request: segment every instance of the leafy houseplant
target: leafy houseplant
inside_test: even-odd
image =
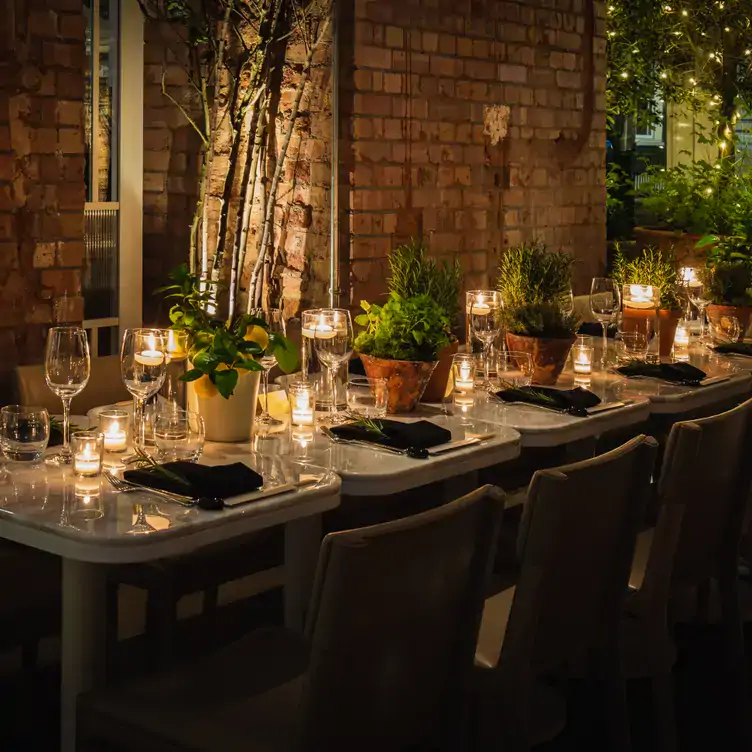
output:
[[[645,285],[660,288],[660,297],[658,318],[660,341],[660,356],[666,357],[670,356],[678,323],[682,313],[682,297],[679,290],[677,274],[673,257],[653,247],[646,247],[636,258],[628,259],[621,246],[617,244],[613,263],[612,278],[621,291],[625,285]]]
[[[701,248],[714,244],[708,253],[706,278],[708,296],[711,302],[706,308],[709,320],[716,325],[723,316],[734,316],[739,320],[741,332],[740,337],[744,337],[752,319],[752,242],[743,237],[720,238],[715,236],[707,236],[697,244]]]
[[[532,353],[534,368],[534,379],[537,383],[550,384],[555,382],[562,370],[574,341],[579,321],[571,311],[571,274],[573,259],[563,252],[551,251],[539,240],[508,249],[501,260],[497,285],[502,297],[502,323],[506,330],[507,344],[510,350],[522,350]]]
[[[250,429],[254,419],[259,379],[263,367],[258,360],[264,353],[274,354],[282,371],[289,372],[296,367],[298,358],[295,346],[281,334],[269,331],[266,322],[244,313],[229,321],[216,318],[210,313],[216,293],[206,288],[199,275],[191,272],[184,263],[170,274],[171,283],[157,290],[173,303],[169,314],[173,329],[185,331],[189,334],[189,370],[179,378],[189,383],[189,406],[201,414],[205,421],[207,437],[211,439],[220,434],[226,437],[213,440],[236,441],[250,439]],[[230,433],[241,438],[226,438]],[[220,395],[222,400],[211,399]]]
[[[435,367],[439,353],[450,341],[449,319],[437,301],[425,294],[405,298],[393,291],[383,306],[361,302],[361,306],[365,312],[356,318],[356,323],[366,328],[356,338],[355,345],[369,377],[388,379],[389,412],[408,412],[415,408]]]
[[[399,246],[390,252],[388,259],[390,274],[388,281],[388,291],[406,299],[421,295],[427,295],[437,302],[450,322],[451,331],[455,332],[459,329],[462,311],[460,303],[460,297],[462,285],[462,268],[458,260],[452,264],[429,257],[424,244],[414,240],[410,243]],[[438,352],[438,363],[424,392],[423,399],[427,401],[437,401],[443,398],[451,369],[453,355],[458,351],[459,345],[457,337],[452,334],[450,342]]]

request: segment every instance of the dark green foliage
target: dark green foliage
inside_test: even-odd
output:
[[[630,284],[649,285],[660,288],[660,307],[667,310],[676,310],[681,309],[683,302],[678,287],[678,279],[673,256],[667,256],[655,247],[647,247],[634,259],[628,259],[622,249],[621,245],[617,244],[613,265],[612,277],[619,287]]]

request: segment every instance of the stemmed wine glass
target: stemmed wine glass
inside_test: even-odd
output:
[[[685,283],[688,297],[691,303],[697,308],[701,325],[700,341],[704,343],[707,339],[707,333],[705,309],[710,303],[709,293],[707,285],[707,280],[704,275],[700,274],[687,279]]]
[[[83,328],[76,326],[53,327],[48,330],[45,359],[45,379],[48,387],[61,399],[63,406],[63,443],[60,452],[48,458],[48,462],[55,464],[71,464],[72,458],[69,443],[70,406],[72,398],[84,389],[90,377],[90,355],[86,333]]]
[[[320,309],[314,328],[314,346],[317,356],[326,367],[329,375],[329,389],[331,400],[331,410],[328,421],[333,426],[347,421],[346,413],[339,415],[337,411],[336,386],[336,374],[341,365],[350,358],[353,348],[353,327],[350,312],[344,309]]]
[[[277,360],[268,344],[267,347],[258,359],[264,370],[263,375],[263,409],[260,415],[256,415],[255,424],[262,426],[272,426],[279,425],[283,422],[270,415],[268,408],[268,389],[269,373],[277,364]],[[281,309],[272,309],[267,311],[262,309],[251,309],[250,314],[266,323],[269,333],[285,334],[286,328]]]
[[[500,316],[501,308],[501,296],[498,291],[490,290],[482,290],[477,292],[470,308],[470,326],[474,335],[481,343],[483,348],[484,376],[483,388],[490,389],[492,385],[490,379],[491,357],[493,344],[499,334],[501,326]]]
[[[592,314],[601,325],[603,332],[601,367],[605,369],[607,363],[608,345],[607,330],[609,325],[615,322],[621,307],[621,297],[618,285],[610,278],[596,277],[592,279],[590,295],[590,306]]]
[[[121,351],[121,377],[126,388],[134,397],[134,444],[142,449],[146,443],[144,407],[147,400],[159,391],[165,381],[167,360],[164,330],[157,329],[138,328],[125,330]]]

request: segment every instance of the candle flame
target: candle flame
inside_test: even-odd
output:
[[[153,333],[148,335],[147,341],[148,343],[148,349],[152,351],[157,351],[157,344],[155,335]]]

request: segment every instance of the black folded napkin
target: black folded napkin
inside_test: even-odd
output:
[[[451,441],[451,431],[425,420],[408,423],[384,419],[379,419],[371,422],[380,430],[376,431],[361,423],[353,423],[332,427],[331,432],[336,436],[343,439],[364,441],[396,449],[428,449]]]
[[[596,337],[602,337],[603,331],[601,324],[596,322],[583,322],[578,329],[578,334]],[[607,338],[614,338],[618,330],[616,326],[609,326],[607,329]]]
[[[692,386],[698,386],[707,374],[700,369],[688,363],[683,362],[665,363],[656,364],[635,360],[615,370],[626,377],[644,376],[654,378],[670,382]]]
[[[201,465],[185,461],[175,461],[161,465],[168,473],[163,473],[155,469],[147,468],[128,470],[123,473],[124,479],[147,487],[201,499],[212,499],[223,500],[253,492],[263,485],[263,477],[244,464],[239,462],[227,465],[213,466]]]
[[[600,404],[601,400],[598,396],[587,390],[579,387],[569,390],[562,390],[536,386],[535,387],[526,386],[510,389],[506,389],[496,393],[497,397],[505,402],[519,402],[531,404],[584,418],[588,415],[587,410]]]
[[[714,350],[716,353],[723,354],[734,354],[752,357],[752,343],[740,342],[734,343],[727,343],[715,345]]]

